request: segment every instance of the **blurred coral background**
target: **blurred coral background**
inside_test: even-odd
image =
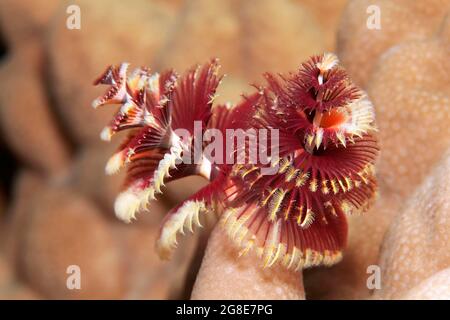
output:
[[[249,83],[262,82],[260,75],[264,71],[285,72],[294,70],[311,55],[329,51],[336,52],[353,79],[367,91],[376,108],[382,148],[379,164],[380,196],[376,205],[366,216],[352,217],[349,246],[342,263],[331,269],[308,270],[304,275],[308,298],[386,298],[415,297],[435,273],[450,267],[450,185],[450,125],[450,45],[449,0],[414,1],[410,0],[342,0],[324,1],[302,0],[210,0],[56,1],[0,0],[0,204],[0,299],[172,299],[189,297],[201,257],[205,236],[189,236],[180,241],[172,261],[160,261],[153,248],[161,218],[172,207],[204,184],[201,179],[189,178],[169,185],[161,200],[152,204],[148,213],[138,214],[138,220],[129,225],[116,220],[112,207],[123,177],[104,175],[104,165],[120,141],[120,136],[109,143],[100,141],[99,134],[115,110],[109,106],[94,112],[90,102],[104,90],[92,86],[93,81],[108,65],[128,61],[133,66],[147,65],[155,72],[173,66],[180,72],[213,56],[218,57],[227,76],[219,90],[219,102],[237,102],[241,93],[252,90]],[[367,265],[381,264],[383,272],[383,288],[374,293],[366,288]],[[66,288],[67,268],[70,264],[81,267],[81,291]],[[368,6],[374,4],[381,8],[381,30],[369,30],[366,25]],[[81,30],[66,28],[67,6],[77,4],[81,11]]]

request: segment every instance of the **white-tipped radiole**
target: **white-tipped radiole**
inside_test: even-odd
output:
[[[339,61],[336,55],[332,53],[324,53],[322,58],[321,62],[317,63],[316,65],[319,70],[323,73],[335,67],[339,62]]]
[[[169,152],[165,154],[163,158],[159,163],[157,168],[154,173],[153,182],[154,188],[157,193],[161,193],[161,186],[164,186],[164,179],[170,176],[169,171],[176,168],[176,161],[181,159],[182,148],[180,139],[179,138],[176,140],[172,138],[172,146]]]
[[[101,99],[99,98],[95,98],[97,99],[93,100],[91,104],[92,108],[97,109],[101,104]]]
[[[128,190],[119,194],[116,199],[114,207],[115,213],[118,218],[126,223],[130,223],[132,219],[135,219],[135,215],[140,207],[141,201],[141,196],[139,192],[135,192]]]
[[[376,130],[375,121],[375,113],[374,108],[372,104],[365,93],[364,93],[361,98],[352,102],[346,106],[350,115],[349,120],[342,125],[342,129],[351,136],[355,135],[360,137],[364,134]]]
[[[110,141],[113,134],[113,131],[110,126],[106,127],[101,131],[100,136],[101,140],[106,141]]]
[[[170,214],[161,228],[161,232],[156,245],[157,251],[161,258],[166,259],[170,258],[171,253],[177,247],[177,234],[180,233],[184,235],[185,228],[192,233],[194,226],[202,227],[200,223],[199,215],[207,210],[204,201],[190,200],[186,200],[178,210]]]
[[[180,158],[182,150],[180,140],[173,140],[174,144],[160,161],[150,180],[144,183],[142,179],[137,181],[126,190],[121,193],[117,198],[115,204],[115,211],[118,218],[128,223],[135,218],[136,213],[142,210],[147,210],[148,203],[155,198],[155,194],[162,193],[161,187],[164,186],[164,182],[165,178],[169,177],[169,171],[175,168],[176,161]],[[120,170],[128,160],[133,153],[133,149],[126,150],[123,150],[117,153],[110,158],[106,166],[105,170],[107,174],[114,174]]]
[[[125,161],[125,157],[123,152],[121,151],[122,152],[118,152],[111,157],[108,161],[105,168],[105,173],[108,175],[112,175],[118,172],[123,166]]]
[[[122,192],[118,195],[116,199],[114,208],[116,216],[121,220],[127,223],[130,223],[132,219],[136,219],[136,213],[142,210],[147,210],[148,203],[155,199],[155,191],[152,185],[145,188],[139,188],[140,181],[136,185],[132,185],[126,190]]]

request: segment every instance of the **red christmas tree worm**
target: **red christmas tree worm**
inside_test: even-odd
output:
[[[153,75],[146,69],[137,69],[128,77],[126,64],[108,68],[94,84],[110,84],[110,89],[93,103],[94,108],[106,104],[121,104],[120,108],[110,124],[102,132],[101,137],[107,141],[117,131],[128,130],[130,134],[108,163],[105,171],[110,174],[126,165],[128,170],[124,189],[116,198],[115,209],[117,217],[128,222],[152,200],[166,182],[194,174],[199,174],[210,180],[209,184],[170,211],[163,221],[157,247],[161,256],[168,257],[176,245],[176,234],[200,224],[200,214],[216,211],[229,236],[241,249],[242,255],[253,247],[263,260],[263,266],[279,263],[296,270],[319,265],[331,265],[340,260],[347,237],[347,224],[345,215],[366,210],[374,198],[376,191],[374,164],[378,151],[373,107],[364,92],[353,84],[333,54],[327,53],[307,60],[297,71],[284,76],[265,74],[266,83],[236,106],[213,106],[216,90],[222,78],[218,73],[219,67],[217,60],[213,60],[201,67],[193,68],[180,77],[173,71]],[[228,129],[253,130],[278,129],[278,139],[269,141],[272,147],[276,145],[280,156],[268,163],[249,161],[252,145],[247,142],[229,154],[222,150],[221,162],[204,151],[208,143],[196,141],[196,124],[200,123],[201,135],[212,128],[224,133]],[[225,158],[234,160],[242,150],[245,156],[245,163],[228,163]],[[188,133],[183,137],[177,133],[181,129]],[[273,174],[263,174],[269,168]]]

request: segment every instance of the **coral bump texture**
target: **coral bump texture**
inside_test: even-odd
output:
[[[202,66],[190,69],[182,76],[171,70],[159,74],[140,67],[128,75],[128,63],[109,67],[94,83],[109,85],[107,92],[92,103],[95,108],[107,104],[121,104],[120,108],[109,125],[101,132],[101,139],[108,140],[117,132],[126,129],[129,133],[123,144],[107,163],[106,172],[111,175],[127,165],[127,176],[123,190],[118,196],[115,203],[116,216],[128,223],[160,193],[165,183],[191,175],[201,175],[211,182],[170,211],[163,221],[156,249],[166,259],[177,245],[177,235],[200,225],[202,215],[213,212],[218,215],[224,229],[243,254],[254,248],[264,267],[281,264],[289,269],[300,270],[311,266],[332,265],[340,260],[347,240],[347,221],[345,215],[365,211],[375,199],[376,185],[374,165],[378,150],[373,106],[363,91],[354,85],[334,54],[327,53],[312,57],[301,65],[297,71],[284,75],[265,74],[266,84],[255,86],[255,92],[246,96],[236,105],[214,105],[216,90],[222,79],[216,58]],[[245,144],[233,143],[230,153],[229,141],[222,141],[223,149],[211,152],[211,143],[194,139],[199,129],[202,136],[207,136],[211,128],[224,134],[232,129],[236,133],[245,133]],[[276,131],[277,135],[269,139],[270,148],[257,139],[264,129]],[[278,150],[277,154],[270,152],[267,162],[252,157],[253,147],[259,151]],[[187,134],[179,135],[180,129]]]

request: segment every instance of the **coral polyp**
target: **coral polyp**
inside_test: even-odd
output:
[[[101,133],[102,139],[109,140],[117,131],[126,130],[130,133],[117,152],[107,163],[106,172],[112,174],[124,166],[128,167],[124,189],[117,197],[115,207],[116,215],[128,223],[153,200],[167,182],[194,174],[209,178],[209,184],[171,210],[163,221],[157,247],[161,256],[168,257],[176,246],[178,234],[199,225],[202,215],[215,211],[229,236],[239,247],[241,255],[254,248],[266,267],[279,263],[288,268],[297,270],[313,266],[334,264],[340,260],[347,240],[347,214],[366,211],[376,195],[376,184],[374,164],[378,151],[373,107],[366,94],[352,82],[334,54],[326,53],[311,58],[296,71],[286,75],[265,74],[266,84],[257,87],[254,93],[244,97],[237,106],[221,105],[213,106],[217,88],[221,81],[218,61],[214,59],[201,67],[193,68],[181,76],[171,70],[159,75],[141,67],[127,76],[128,64],[108,68],[95,83],[110,85],[108,91],[93,103],[94,108],[106,104],[121,104],[120,108],[110,124]],[[247,133],[244,144],[234,144],[231,153],[224,139],[222,149],[213,156],[207,151],[208,143],[195,140],[198,122],[201,135],[214,128],[225,135],[230,129]],[[276,130],[277,135],[268,140],[270,147],[258,140],[256,145],[248,142],[267,129]],[[256,160],[249,155],[255,150],[278,150],[267,155],[270,161]],[[234,161],[242,151],[244,161]]]

